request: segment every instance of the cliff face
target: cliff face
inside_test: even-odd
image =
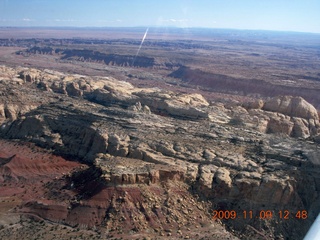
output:
[[[280,97],[275,97],[265,102],[261,100],[257,102],[244,104],[245,109],[241,108],[237,109],[238,114],[234,114],[236,120],[238,120],[238,124],[242,124],[253,127],[261,132],[268,133],[281,133],[298,138],[307,138],[311,136],[315,136],[319,134],[319,118],[317,110],[309,103],[300,97],[284,96],[278,96]]]
[[[231,75],[217,74],[212,72],[205,71],[184,66],[181,66],[168,75],[175,78],[180,79],[186,84],[190,86],[196,86],[216,92],[225,93],[229,93],[238,95],[243,96],[247,96],[251,94],[255,95],[259,95],[263,97],[277,97],[281,95],[293,95],[297,97],[302,97],[316,106],[319,106],[320,101],[320,97],[317,88],[308,88],[303,86],[299,87],[287,85],[271,83],[268,80],[268,75],[263,80],[259,79],[250,79],[250,76],[246,79],[238,78],[234,77]]]
[[[317,139],[319,132],[319,119],[313,107],[301,98],[281,97],[269,102],[252,103],[245,106],[225,106],[221,104],[209,104],[200,94],[180,94],[154,89],[141,89],[112,78],[94,78],[33,69],[7,69],[2,71],[12,71],[14,78],[5,77],[0,83],[2,88],[10,88],[14,90],[9,98],[4,95],[0,99],[3,106],[9,106],[8,98],[24,111],[11,111],[19,114],[2,114],[1,138],[33,143],[54,153],[84,164],[82,168],[74,171],[68,170],[65,174],[41,187],[47,190],[46,199],[29,198],[20,205],[22,213],[35,215],[42,218],[73,225],[79,224],[87,227],[100,226],[125,234],[134,229],[135,234],[149,229],[154,235],[179,236],[189,234],[192,239],[201,238],[201,234],[187,233],[187,228],[192,228],[199,224],[208,225],[213,210],[253,211],[257,218],[235,221],[223,221],[240,234],[278,238],[303,236],[320,209],[319,153]],[[8,156],[4,156],[0,166],[3,182],[12,184],[14,174]],[[280,219],[278,212],[286,209],[293,214],[291,220]],[[302,221],[293,215],[300,210],[307,210],[309,218]],[[272,219],[259,218],[262,210],[274,212]],[[181,228],[181,234],[172,230]],[[17,101],[24,98],[29,101]]]
[[[154,58],[147,57],[141,56],[129,55],[111,54],[103,53],[98,51],[77,49],[65,49],[46,47],[33,47],[22,52],[18,52],[18,54],[26,55],[33,54],[57,55],[61,56],[61,60],[70,60],[88,62],[97,62],[102,63],[113,66],[129,66],[146,68],[150,68],[155,67],[156,63]]]
[[[62,51],[58,48],[55,52],[61,55],[63,55],[62,60],[73,60],[95,62],[102,62],[108,65],[123,66],[130,66],[148,68],[153,67],[155,64],[155,60],[154,58],[139,56],[129,55],[107,54],[89,50],[64,50]]]

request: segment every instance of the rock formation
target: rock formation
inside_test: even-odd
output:
[[[282,97],[277,97],[273,98],[270,100],[265,102],[263,107],[262,109],[266,111],[277,112],[291,117],[295,117],[307,119],[314,119],[318,120],[319,118],[317,111],[314,107],[302,98],[300,97],[280,96]]]
[[[250,221],[223,221],[239,234],[249,224],[252,228],[263,229],[262,235],[280,239],[284,232],[286,236],[303,236],[320,209],[320,188],[318,147],[319,119],[314,108],[301,98],[289,97],[280,97],[246,107],[209,103],[199,94],[179,94],[158,89],[138,88],[110,77],[91,77],[76,75],[72,76],[54,72],[25,69],[9,69],[10,73],[3,74],[0,84],[2,89],[10,87],[13,93],[0,97],[2,122],[0,133],[1,139],[29,142],[77,162],[82,162],[85,167],[40,187],[55,192],[46,194],[44,199],[30,199],[20,205],[20,213],[35,215],[41,218],[74,226],[79,225],[86,227],[100,226],[121,235],[132,231],[136,233],[150,233],[154,236],[188,236],[194,239],[201,239],[195,228],[191,236],[186,229],[211,223],[210,214],[213,210],[225,210],[250,211],[271,210],[275,214],[271,221],[258,216]],[[308,211],[310,217],[303,222],[296,220],[288,222],[275,216],[279,211],[285,209],[293,212],[304,209]],[[0,167],[3,181],[12,184],[12,174],[5,170],[11,166],[6,159]],[[11,80],[20,77],[23,81],[16,84]],[[17,108],[11,106],[8,100],[15,103]]]
[[[248,124],[265,133],[283,133],[289,136],[296,137],[307,138],[318,134],[320,125],[317,110],[310,104],[300,97],[284,96],[280,97],[276,97],[269,100],[264,103],[260,100],[260,104],[254,103],[246,104],[243,106],[249,110],[246,112],[242,113],[241,119]]]

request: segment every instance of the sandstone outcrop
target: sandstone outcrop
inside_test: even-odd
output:
[[[7,119],[11,121],[16,119],[20,116],[23,115],[31,110],[36,108],[37,106],[30,105],[6,104],[0,104],[0,122],[2,122]]]
[[[212,188],[216,195],[227,195],[227,193],[231,190],[232,184],[232,180],[230,177],[230,173],[227,169],[223,168],[218,168],[216,172],[214,174],[212,184]]]
[[[170,181],[168,180],[180,181],[184,181],[184,174],[182,170],[176,167],[168,165],[163,165],[151,163],[136,159],[132,159],[128,158],[124,159],[120,157],[115,157],[108,155],[101,155],[96,159],[94,164],[98,168],[102,170],[102,178],[104,178],[107,184],[114,185],[139,184],[151,184]]]
[[[60,75],[50,71],[40,72],[35,71],[38,75],[32,75],[31,82],[16,86],[29,98],[28,107],[32,101],[37,108],[29,108],[19,115],[15,109],[11,115],[4,110],[0,111],[5,120],[0,127],[0,135],[2,139],[26,141],[48,149],[56,154],[84,163],[88,166],[53,182],[51,190],[55,189],[55,194],[47,194],[48,199],[35,199],[22,206],[23,211],[53,221],[61,222],[74,226],[79,223],[87,226],[109,224],[112,229],[118,227],[130,231],[134,228],[141,230],[145,227],[155,234],[161,232],[171,224],[177,224],[176,228],[194,224],[201,219],[211,219],[203,213],[221,209],[229,210],[236,209],[258,210],[271,209],[276,212],[282,209],[307,209],[310,214],[310,219],[304,222],[306,230],[320,208],[320,180],[319,176],[318,139],[319,120],[312,109],[304,100],[286,97],[287,106],[298,106],[299,110],[280,108],[268,108],[268,104],[256,104],[246,109],[240,106],[231,106],[215,103],[210,104],[199,94],[179,94],[158,89],[137,88],[130,84],[111,78]],[[284,230],[276,224],[257,218],[250,222],[252,227],[264,227],[269,235],[275,238]],[[8,161],[7,155],[0,166],[3,179],[12,180],[5,174]],[[242,221],[232,227],[241,232],[247,223]],[[288,230],[297,227],[302,222],[293,222],[284,227]],[[8,100],[18,99],[20,95],[14,93]],[[10,81],[3,81],[0,86],[7,87]],[[79,218],[79,212],[88,213]],[[311,135],[310,141],[304,140]],[[0,100],[5,103],[4,97]]]
[[[138,102],[152,109],[151,111],[169,114],[189,118],[208,118],[208,113],[201,109],[209,105],[207,101],[199,94],[185,94],[167,93],[157,89],[142,89],[136,88],[129,83],[121,81],[118,81],[110,77],[100,78],[91,78],[82,76],[74,77],[61,75],[54,72],[47,71],[45,72],[37,71],[33,70],[24,70],[19,73],[20,78],[26,81],[34,83],[41,89],[71,96],[83,97],[90,100],[104,105],[108,105],[116,103],[126,106],[130,106]]]
[[[151,110],[150,109],[147,105],[142,106],[140,102],[137,102],[136,104],[129,107],[128,109],[138,112],[149,114],[151,114]]]
[[[265,102],[262,109],[266,111],[276,112],[293,117],[295,117],[307,119],[314,119],[318,120],[319,118],[317,111],[314,107],[302,98],[301,97],[281,96],[282,97],[277,97],[273,98],[270,100]]]
[[[320,128],[319,117],[316,109],[310,104],[300,97],[283,96],[273,98],[267,101],[263,104],[247,104],[248,114],[242,114],[241,119],[248,124],[263,132],[270,133],[282,133],[294,137],[308,138],[309,137],[318,134]]]

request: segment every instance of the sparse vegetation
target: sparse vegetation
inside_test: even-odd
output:
[[[284,231],[287,238],[302,237],[312,220],[301,222],[288,222],[282,226],[278,222],[255,219],[233,222],[221,219],[212,223],[212,210],[274,208],[279,205],[288,208],[304,208],[312,212],[318,212],[317,206],[308,201],[316,198],[319,170],[310,160],[316,161],[315,142],[289,138],[293,134],[306,137],[316,135],[320,127],[316,111],[309,103],[303,102],[303,112],[312,113],[312,118],[293,115],[285,111],[267,110],[258,108],[244,109],[239,102],[255,98],[265,99],[278,94],[302,95],[319,108],[319,60],[315,58],[311,65],[308,58],[318,52],[318,37],[299,35],[278,35],[265,39],[258,36],[254,39],[246,30],[238,36],[239,41],[221,32],[202,33],[195,40],[181,40],[177,34],[164,39],[150,39],[133,63],[140,39],[122,38],[121,31],[114,40],[75,38],[71,35],[60,39],[50,37],[0,39],[0,60],[15,68],[0,66],[0,122],[0,196],[4,194],[0,208],[0,220],[7,223],[0,228],[0,237],[51,239],[100,239],[106,236],[115,239],[151,239],[155,238],[216,239],[256,238],[262,235],[282,239]],[[283,133],[270,136],[265,132]],[[6,213],[13,217],[8,220]]]

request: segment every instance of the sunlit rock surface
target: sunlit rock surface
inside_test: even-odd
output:
[[[303,236],[320,209],[319,140],[319,118],[314,107],[301,98],[287,96],[240,106],[228,106],[221,103],[208,103],[200,94],[181,94],[150,88],[136,88],[131,84],[108,77],[91,77],[76,75],[68,75],[48,70],[42,71],[34,69],[1,67],[0,86],[2,90],[0,97],[0,133],[3,143],[9,150],[2,152],[0,164],[2,187],[2,192],[7,191],[17,185],[22,189],[20,179],[25,179],[28,188],[32,188],[30,172],[38,176],[41,171],[47,180],[37,183],[37,190],[42,197],[32,197],[31,190],[19,190],[15,194],[24,200],[16,203],[15,214],[31,215],[41,219],[87,228],[100,227],[120,234],[144,234],[148,232],[156,236],[188,236],[192,239],[211,236],[198,233],[203,229],[222,232],[223,227],[211,219],[213,210],[259,211],[263,209],[277,212],[284,209],[291,211],[307,210],[310,217],[302,222],[296,219],[279,226],[278,221],[285,221],[275,217],[270,220],[256,218],[249,221],[224,222],[238,232],[249,224],[252,228],[261,229],[274,239],[283,234],[284,228],[287,236]],[[13,143],[27,142],[36,149],[40,148],[55,156],[62,156],[70,168],[62,169],[58,163],[56,167],[59,173],[52,173],[51,167],[55,166],[48,156],[39,161],[32,161],[31,153],[19,155],[19,147]]]

